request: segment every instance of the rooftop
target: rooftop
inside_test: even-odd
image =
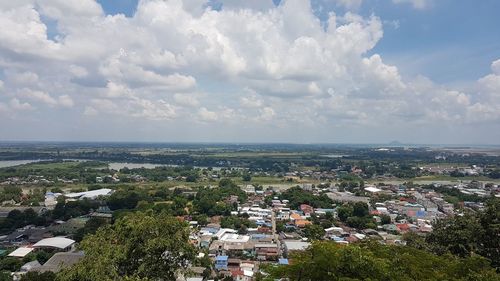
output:
[[[69,247],[75,243],[75,241],[74,240],[63,237],[52,237],[54,238],[49,238],[43,239],[33,245],[33,247],[37,248],[41,248],[45,247],[63,249]]]

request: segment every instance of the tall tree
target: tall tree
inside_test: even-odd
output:
[[[57,279],[62,281],[121,280],[175,280],[177,271],[186,267],[194,257],[194,248],[189,242],[189,230],[186,224],[164,213],[155,215],[150,211],[146,213],[141,212],[130,214],[118,220],[112,225],[108,225],[101,228],[93,235],[87,236],[81,243],[81,248],[85,253],[85,257],[73,267],[61,273]]]

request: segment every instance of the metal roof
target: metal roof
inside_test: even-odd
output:
[[[60,249],[64,249],[74,244],[75,242],[74,240],[63,237],[52,237],[54,238],[49,238],[43,239],[34,244],[33,247],[37,248],[44,247],[56,248]]]
[[[34,250],[33,248],[25,247],[20,247],[9,254],[8,256],[13,257],[24,257],[30,253]]]

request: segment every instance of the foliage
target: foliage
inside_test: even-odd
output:
[[[242,176],[242,180],[246,182],[250,182],[251,180],[251,175],[247,173],[246,173]]]
[[[17,258],[13,257],[5,257],[0,260],[0,271],[9,271],[14,272],[19,270],[23,264],[23,261]]]
[[[73,237],[74,241],[80,242],[86,235],[95,234],[98,229],[103,226],[109,223],[108,222],[107,220],[103,218],[93,217],[94,218],[90,218],[85,224],[84,227],[79,229]]]
[[[303,231],[304,232],[304,236],[312,240],[317,240],[322,239],[325,234],[325,232],[323,228],[319,225],[313,224],[306,226]]]
[[[286,266],[268,267],[266,271],[270,274],[265,280],[272,280],[280,278],[287,278],[291,280],[393,280],[397,281],[418,280],[500,280],[500,276],[491,268],[486,260],[480,257],[458,258],[437,256],[421,250],[403,246],[391,246],[383,245],[373,241],[345,246],[330,242],[317,241],[306,251],[292,253],[290,258],[293,262]]]
[[[89,213],[91,209],[96,210],[99,206],[98,202],[85,199],[84,200],[70,201],[66,202],[63,200],[58,202],[52,212],[52,219],[68,220],[68,219],[84,215]]]
[[[14,210],[10,211],[6,218],[0,222],[0,233],[8,233],[18,228],[28,225],[32,224],[40,226],[41,225],[45,225],[46,221],[44,217],[40,217],[33,209],[29,208],[22,212],[19,210]]]
[[[85,253],[85,257],[74,266],[60,273],[58,277],[58,281],[124,280],[175,280],[176,271],[187,266],[194,258],[194,248],[189,242],[189,229],[186,224],[169,215],[163,213],[155,215],[150,211],[146,213],[140,212],[132,213],[118,220],[112,225],[105,226],[97,230],[96,234],[85,237],[79,246]]]
[[[120,189],[116,191],[107,198],[107,203],[108,207],[112,210],[125,209],[134,209],[139,201],[143,200],[147,201],[150,199],[149,195],[144,192],[137,190]]]
[[[289,204],[292,209],[296,209],[302,204],[306,204],[310,205],[315,208],[332,208],[333,201],[326,195],[324,194],[317,196],[310,192],[306,191],[299,187],[296,186],[289,189],[284,192],[279,196],[282,201],[284,199],[289,200]]]
[[[369,214],[368,205],[363,202],[357,202],[353,203],[347,203],[337,208],[337,213],[340,220],[348,225],[348,226],[360,229],[367,228],[373,228],[376,226],[373,221],[372,217]]]
[[[483,211],[473,212],[466,212],[462,215],[451,217],[437,221],[433,226],[433,232],[428,235],[425,242],[428,243],[427,247],[437,254],[441,254],[450,253],[462,257],[473,256],[478,254],[489,259],[494,267],[500,268],[500,199],[491,199],[487,202],[486,207]]]
[[[220,224],[222,228],[230,228],[240,230],[247,230],[245,229],[250,228],[256,227],[255,223],[245,218],[236,216],[225,216],[224,218],[223,216]],[[245,231],[241,231],[239,232],[243,232]]]
[[[51,281],[55,280],[56,276],[56,274],[50,271],[45,272],[41,273],[35,272],[29,272],[23,275],[21,279],[21,281]]]
[[[229,179],[221,179],[219,183],[219,188],[199,188],[195,197],[193,201],[194,208],[197,212],[201,214],[205,214],[209,216],[220,215],[229,215],[231,211],[235,210],[233,205],[226,201],[231,195],[237,196],[239,201],[244,201],[247,197],[245,193],[233,182]]]
[[[391,223],[391,219],[389,215],[383,214],[380,216],[381,222],[381,224],[384,225],[389,224]]]

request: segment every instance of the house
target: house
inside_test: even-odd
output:
[[[46,248],[67,251],[72,249],[75,243],[75,241],[74,240],[63,237],[54,237],[50,238],[42,239],[33,245],[33,248]]]
[[[306,217],[307,217],[314,213],[314,208],[312,206],[305,204],[301,204],[300,206],[300,210],[303,212]]]
[[[34,270],[34,269],[39,267],[42,265],[36,260],[29,262],[24,264],[21,268],[20,271],[22,272],[26,272]]]
[[[258,260],[268,260],[266,261],[273,260],[277,260],[279,253],[278,245],[273,243],[258,243],[260,244],[255,244],[255,252]]]
[[[70,193],[63,195],[67,198],[72,199],[91,199],[93,200],[100,196],[108,196],[112,194],[114,190],[106,188],[102,188],[104,189],[100,189],[83,192],[74,193]]]
[[[215,268],[218,270],[227,270],[228,268],[228,256],[217,256],[215,262]]]
[[[17,230],[6,236],[3,240],[9,243],[35,243],[42,239],[51,237],[53,236],[49,228],[41,227],[26,226],[26,227]]]
[[[252,185],[247,185],[241,189],[247,194],[255,194],[255,187]]]
[[[287,254],[294,251],[302,251],[308,248],[311,244],[312,243],[301,241],[296,241],[298,240],[293,241],[289,240],[285,240],[283,243],[284,245],[284,249]]]
[[[297,227],[302,228],[306,227],[307,225],[311,225],[312,223],[313,222],[303,219],[298,219],[300,220],[295,220],[294,222]]]
[[[290,214],[290,220],[292,221],[299,220],[303,219],[301,215],[297,213],[294,213]]]
[[[34,268],[32,271],[43,273],[49,271],[56,273],[75,264],[79,261],[84,257],[84,252],[60,252],[55,254],[45,263],[40,267]]]
[[[12,257],[23,258],[34,250],[34,248],[30,247],[19,247],[8,255],[10,257]]]

